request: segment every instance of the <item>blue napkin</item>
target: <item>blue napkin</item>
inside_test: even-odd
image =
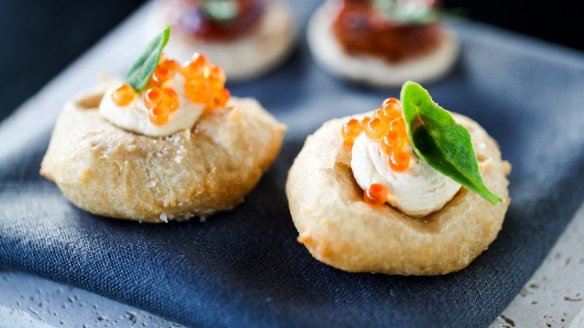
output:
[[[243,204],[232,211],[214,216],[205,221],[153,225],[119,221],[94,216],[78,209],[66,201],[56,186],[38,176],[39,164],[46,149],[53,121],[65,98],[82,90],[98,68],[115,63],[128,68],[132,58],[110,61],[108,56],[137,52],[127,41],[137,37],[144,12],[128,21],[125,26],[13,116],[0,125],[0,266],[29,272],[79,287],[153,312],[190,326],[268,327],[281,326],[333,327],[483,327],[494,321],[542,261],[584,198],[584,110],[584,93],[584,58],[571,52],[473,23],[463,23],[455,27],[463,43],[462,59],[450,77],[427,87],[443,107],[475,118],[500,144],[504,158],[513,164],[510,189],[512,202],[499,238],[477,260],[461,272],[437,277],[408,277],[347,273],[327,266],[313,259],[304,247],[296,242],[297,233],[290,218],[284,188],[287,171],[307,136],[327,119],[373,109],[386,97],[398,95],[399,90],[372,90],[344,83],[322,72],[312,61],[304,43],[284,66],[255,82],[230,87],[236,96],[254,96],[290,127],[280,157]],[[300,21],[306,21],[306,9],[307,0],[295,4],[304,11]]]

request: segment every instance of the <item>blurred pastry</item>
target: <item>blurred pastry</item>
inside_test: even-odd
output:
[[[289,7],[280,1],[260,0],[158,0],[152,13],[152,25],[156,31],[168,23],[173,29],[174,35],[166,51],[169,56],[185,61],[196,51],[204,53],[215,63],[223,68],[232,82],[250,79],[267,72],[285,59],[293,47],[295,36],[293,19]]]
[[[114,218],[154,222],[165,222],[206,216],[233,208],[250,192],[277,155],[282,143],[285,127],[277,121],[255,100],[230,97],[229,91],[224,87],[225,77],[220,67],[214,65],[203,55],[195,54],[192,59],[183,65],[160,54],[169,37],[167,33],[156,38],[132,68],[123,83],[105,87],[83,94],[67,103],[55,126],[48,149],[41,166],[41,174],[58,185],[67,199],[80,208],[95,214]]]
[[[447,74],[456,60],[459,50],[458,40],[453,32],[442,24],[436,1],[432,0],[336,0],[325,3],[313,14],[308,27],[308,40],[311,51],[318,62],[329,71],[347,79],[375,86],[386,87],[396,87],[408,80],[423,82],[437,80]]]
[[[449,113],[439,107],[414,84],[409,83],[403,88],[411,91],[402,92],[402,103],[396,99],[388,99],[377,111],[329,121],[309,137],[290,169],[286,189],[293,221],[299,232],[298,242],[303,243],[316,259],[339,269],[354,272],[374,272],[403,275],[437,275],[461,270],[472,262],[497,237],[510,201],[507,189],[510,164],[502,159],[497,143],[477,123],[465,116]],[[420,117],[418,105],[426,107]],[[424,95],[416,98],[416,93]]]

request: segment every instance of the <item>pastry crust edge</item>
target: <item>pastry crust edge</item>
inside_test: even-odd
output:
[[[469,130],[478,159],[482,176],[488,187],[504,199],[500,204],[492,205],[474,193],[462,188],[453,199],[440,210],[422,218],[409,217],[397,209],[387,205],[376,207],[369,206],[363,200],[363,193],[354,180],[350,167],[351,154],[350,147],[344,145],[340,133],[342,124],[348,117],[327,122],[312,135],[308,137],[304,146],[295,160],[289,172],[286,188],[292,219],[299,233],[298,242],[302,243],[317,260],[342,270],[352,272],[369,272],[396,275],[440,275],[458,271],[466,267],[494,241],[500,230],[510,202],[507,176],[512,168],[507,161],[502,160],[498,145],[477,123],[461,115],[453,114],[456,120]]]
[[[157,223],[175,220],[185,220],[195,217],[203,218],[220,211],[230,210],[243,201],[243,197],[251,191],[275,159],[281,148],[286,127],[280,123],[254,100],[233,98],[228,105],[233,109],[222,109],[202,117],[192,129],[180,131],[168,137],[156,138],[136,134],[117,127],[102,118],[96,108],[106,87],[99,87],[81,94],[66,104],[55,125],[47,151],[41,163],[40,174],[49,180],[54,181],[67,199],[80,208],[94,214],[113,218]],[[157,161],[159,167],[147,167],[155,152],[161,154]],[[216,171],[224,169],[230,173],[221,174]],[[199,161],[191,156],[201,155]],[[174,180],[173,174],[179,175]]]

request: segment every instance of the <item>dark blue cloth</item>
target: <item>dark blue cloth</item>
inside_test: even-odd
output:
[[[117,221],[92,215],[77,209],[65,200],[58,188],[38,175],[39,165],[49,138],[49,126],[20,134],[14,126],[51,119],[59,107],[39,99],[29,113],[5,122],[0,128],[0,266],[30,272],[89,290],[116,300],[140,307],[190,326],[270,327],[281,326],[335,327],[485,327],[496,318],[537,268],[583,200],[584,162],[584,58],[577,54],[471,23],[463,23],[456,28],[463,42],[462,58],[452,75],[445,80],[427,86],[434,97],[445,108],[473,117],[500,143],[503,156],[513,164],[510,191],[513,200],[499,238],[474,262],[461,272],[437,277],[409,277],[346,273],[327,266],[313,259],[302,245],[296,242],[297,233],[291,221],[284,190],[287,171],[307,136],[326,119],[373,109],[386,97],[398,95],[399,90],[372,90],[340,82],[316,68],[304,44],[283,67],[256,81],[231,87],[233,95],[254,96],[290,127],[285,144],[276,163],[242,205],[230,212],[213,216],[203,223],[197,221],[156,225]],[[71,88],[70,95],[81,90]]]

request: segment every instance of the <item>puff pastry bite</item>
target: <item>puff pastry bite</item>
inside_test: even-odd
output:
[[[454,32],[442,24],[437,2],[432,0],[330,0],[320,7],[313,15],[308,26],[308,40],[310,48],[317,61],[327,70],[349,80],[380,87],[397,87],[409,80],[424,82],[440,79],[448,73],[458,57],[459,43]]]
[[[203,55],[195,54],[189,62],[181,64],[161,54],[170,33],[167,29],[152,42],[130,71],[125,83],[85,93],[67,103],[54,128],[49,146],[41,165],[41,175],[56,183],[67,199],[80,208],[95,214],[114,218],[155,222],[161,222],[207,216],[216,212],[228,210],[240,203],[245,195],[252,190],[279,152],[286,127],[275,120],[256,100],[231,97],[224,85],[225,77],[220,67],[214,65]]]
[[[502,159],[497,143],[475,122],[469,118],[458,114],[451,114],[434,103],[428,93],[418,84],[409,81],[402,89],[401,102],[394,98],[387,99],[380,108],[373,112],[329,121],[309,137],[290,170],[286,187],[292,217],[299,234],[298,241],[303,244],[317,260],[340,269],[353,272],[373,272],[402,275],[439,275],[461,270],[472,262],[497,237],[509,204],[507,176],[510,172],[510,164]]]
[[[169,43],[166,53],[175,58],[186,60],[196,50],[205,54],[215,63],[223,68],[232,81],[240,81],[252,79],[272,69],[284,60],[293,48],[295,39],[294,23],[290,8],[283,1],[259,0],[197,0],[193,1],[175,0],[158,0],[152,13],[151,25],[156,32],[165,24],[171,25],[176,35]]]

